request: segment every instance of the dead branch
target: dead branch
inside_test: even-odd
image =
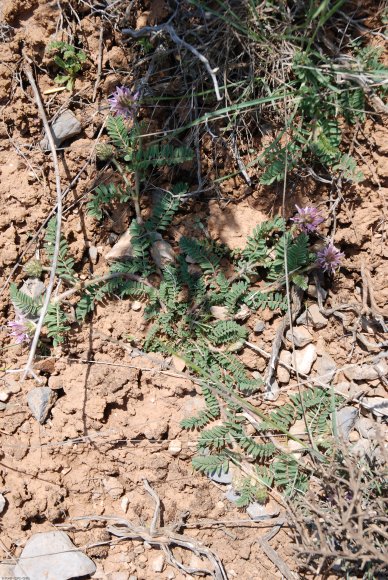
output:
[[[107,530],[113,535],[122,539],[140,539],[163,550],[170,564],[183,571],[187,574],[198,575],[206,575],[210,574],[215,580],[228,580],[227,575],[222,563],[216,554],[208,548],[192,538],[176,532],[176,529],[180,527],[179,524],[166,527],[160,527],[160,499],[154,490],[152,489],[147,480],[143,480],[144,489],[151,495],[155,503],[154,513],[149,528],[142,526],[136,526],[126,519],[113,516],[85,516],[73,519],[76,521],[81,520],[102,521],[113,522],[107,526]],[[185,548],[208,559],[212,566],[213,570],[188,567],[176,559],[172,552],[171,547],[175,545]]]
[[[28,79],[34,94],[35,99],[43,124],[47,138],[53,162],[55,175],[57,199],[56,226],[56,230],[55,243],[48,286],[46,291],[45,298],[30,349],[29,355],[22,377],[23,381],[29,375],[39,380],[33,370],[33,364],[40,335],[51,297],[54,286],[60,246],[61,236],[62,208],[62,196],[59,167],[57,154],[52,132],[48,122],[44,107],[33,74],[31,67],[32,61],[28,56],[24,55],[25,60],[24,71]]]
[[[171,17],[167,23],[155,26],[145,26],[139,30],[135,30],[131,28],[126,28],[122,29],[122,34],[130,36],[135,39],[153,35],[163,32],[166,32],[170,37],[173,42],[179,46],[184,48],[190,52],[203,63],[212,80],[217,101],[221,101],[222,100],[216,75],[218,68],[212,68],[207,58],[193,46],[181,38],[176,32],[174,28],[170,23],[173,17]]]

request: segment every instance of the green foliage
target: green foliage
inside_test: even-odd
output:
[[[74,87],[75,80],[77,75],[81,70],[87,58],[85,52],[73,46],[61,41],[55,41],[50,43],[46,50],[50,53],[55,53],[53,59],[56,65],[63,70],[65,74],[57,75],[54,80],[57,83],[66,85],[67,90],[72,91]]]
[[[131,137],[128,131],[127,126],[123,117],[119,115],[115,116],[109,116],[107,120],[106,127],[108,135],[113,145],[117,149],[117,153],[123,156],[132,154],[132,146]]]
[[[32,298],[17,288],[16,284],[12,283],[10,285],[10,297],[13,304],[14,308],[22,312],[26,316],[34,318],[39,316],[39,312],[42,306],[42,300]]]
[[[187,184],[179,183],[172,188],[172,193],[164,192],[162,196],[160,196],[154,206],[153,206],[151,218],[147,220],[146,227],[148,231],[163,231],[167,229],[170,224],[180,205],[181,201],[181,196],[187,192]]]
[[[298,492],[304,494],[308,488],[308,478],[306,474],[300,471],[298,463],[291,455],[281,454],[272,466],[272,470],[274,477],[274,484],[281,489],[287,496],[291,496]]]
[[[76,277],[74,270],[74,260],[69,252],[69,248],[67,242],[64,238],[61,238],[60,243],[56,274],[62,279],[68,283],[71,284],[75,283]],[[55,248],[56,230],[57,221],[55,217],[48,222],[44,240],[45,242],[45,250],[51,264],[53,257]]]
[[[200,266],[200,267],[206,274],[215,273],[217,267],[220,261],[220,256],[215,254],[206,242],[207,241],[200,241],[182,236],[179,243],[181,251],[193,261]]]
[[[98,220],[101,220],[103,216],[103,209],[114,201],[125,202],[131,197],[130,194],[126,193],[120,188],[112,183],[108,184],[109,185],[101,184],[96,187],[90,196],[87,204],[88,214]]]
[[[70,326],[66,315],[61,308],[60,304],[50,304],[47,311],[44,319],[44,323],[47,329],[47,336],[53,339],[53,345],[56,346],[63,343],[65,338],[65,333],[69,332]]]
[[[221,475],[222,472],[227,473],[229,469],[229,459],[222,454],[218,454],[220,455],[197,456],[192,459],[192,464],[195,470],[199,471],[207,475],[215,475],[213,474]]]
[[[240,340],[245,340],[247,335],[247,330],[242,326],[231,320],[225,321],[220,321],[214,324],[209,333],[209,339],[213,344],[217,346],[224,345],[236,342]]]
[[[268,493],[266,488],[258,483],[252,478],[246,476],[236,487],[236,491],[239,495],[239,498],[235,502],[237,507],[240,508],[246,507],[250,504],[254,502],[265,503],[268,497]]]

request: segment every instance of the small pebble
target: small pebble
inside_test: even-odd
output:
[[[124,489],[122,485],[118,480],[117,478],[113,477],[109,477],[105,479],[102,481],[107,492],[112,498],[117,499],[121,497],[124,493]]]
[[[7,407],[7,405],[5,403],[1,402],[0,403],[0,411],[4,411]]]
[[[254,327],[254,331],[257,335],[258,334],[262,333],[265,329],[265,325],[264,321],[261,320],[257,322]]]
[[[308,344],[312,342],[313,337],[307,328],[302,326],[296,327],[292,330],[288,330],[286,334],[286,338],[292,343],[292,336],[294,340],[295,347],[302,348]]]
[[[133,311],[140,311],[142,307],[142,303],[138,301],[136,301],[132,303],[131,307]]]
[[[169,455],[175,456],[179,455],[182,449],[182,445],[181,441],[177,440],[174,440],[170,442],[168,448],[168,452],[171,454]]]
[[[309,344],[302,349],[296,351],[295,354],[296,367],[299,373],[303,374],[308,375],[317,356],[316,349],[313,344]]]
[[[357,442],[360,438],[360,437],[357,431],[353,430],[349,435],[349,442],[353,443]]]
[[[121,508],[124,513],[126,513],[128,508],[129,502],[129,501],[128,497],[124,496],[121,501]]]
[[[3,494],[0,494],[0,514],[4,511],[6,504],[6,500]]]
[[[172,356],[172,361],[175,368],[177,372],[183,372],[186,367],[186,362],[181,358],[175,355]]]
[[[96,264],[98,259],[98,252],[97,247],[93,246],[90,246],[88,251],[90,259],[93,264]]]
[[[223,306],[210,306],[210,311],[213,317],[219,320],[226,320],[230,318],[227,307]]]
[[[0,393],[0,402],[5,402],[7,401],[9,397],[9,393],[3,391],[1,392]]]
[[[152,561],[151,566],[153,571],[159,573],[163,571],[164,566],[165,562],[165,558],[163,553],[161,553]]]

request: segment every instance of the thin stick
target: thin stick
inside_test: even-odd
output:
[[[139,38],[153,34],[163,32],[167,32],[172,40],[176,44],[185,48],[203,63],[212,80],[217,101],[221,101],[222,99],[220,92],[217,78],[215,73],[218,71],[218,68],[213,69],[210,64],[207,58],[194,47],[178,36],[172,25],[170,24],[171,18],[168,22],[164,24],[152,27],[153,26],[145,26],[139,30],[135,30],[131,28],[122,29],[122,34],[129,35],[133,38]]]
[[[97,91],[101,80],[102,66],[103,41],[104,29],[103,23],[101,26],[99,40],[99,52],[98,57],[97,72],[96,79],[93,92],[92,101],[95,102],[97,94]]]
[[[44,319],[49,305],[52,292],[54,287],[56,271],[60,247],[62,214],[62,195],[58,159],[52,132],[48,122],[44,107],[40,95],[39,90],[36,84],[31,67],[32,60],[24,54],[26,62],[24,66],[24,71],[30,83],[43,124],[50,149],[54,167],[55,175],[57,199],[57,217],[55,243],[48,286],[46,292],[45,299],[41,311],[30,350],[28,359],[22,377],[23,381],[29,374],[38,380],[32,368],[33,363]]]

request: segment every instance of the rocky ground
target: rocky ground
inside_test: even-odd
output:
[[[21,266],[41,248],[36,235],[55,205],[55,178],[49,155],[39,147],[43,134],[33,95],[23,73],[23,53],[39,63],[38,81],[41,92],[54,87],[44,50],[63,18],[59,3],[29,0],[5,1],[2,9],[0,83],[1,181],[0,185],[1,323],[0,422],[1,426],[0,499],[1,520],[0,577],[12,577],[11,569],[32,535],[42,532],[65,532],[76,547],[91,559],[67,562],[66,566],[78,565],[76,575],[108,580],[179,579],[195,577],[176,568],[160,548],[140,539],[118,542],[107,530],[105,521],[91,519],[98,516],[125,518],[136,527],[148,528],[153,517],[154,501],[142,483],[147,480],[162,502],[162,524],[169,534],[185,512],[189,512],[179,532],[211,549],[221,559],[228,578],[282,578],[279,568],[263,551],[262,538],[284,515],[284,507],[271,498],[263,518],[253,518],[226,497],[232,481],[220,483],[193,472],[190,461],[196,447],[196,434],[182,430],[179,422],[203,405],[198,387],[188,373],[158,355],[146,355],[128,342],[128,335],[143,337],[147,328],[142,317],[144,303],[114,300],[98,307],[92,319],[71,333],[68,344],[36,360],[41,386],[52,389],[48,419],[39,424],[40,402],[31,403],[27,394],[38,385],[32,378],[23,381],[11,370],[23,368],[29,349],[11,343],[7,322],[14,318],[8,291],[10,281],[22,282]],[[387,206],[388,148],[386,122],[381,115],[371,116],[357,134],[355,146],[364,182],[335,192],[307,177],[288,197],[286,210],[292,215],[295,203],[320,205],[328,214],[335,213],[334,242],[346,254],[341,270],[326,290],[325,309],[354,302],[362,311],[361,319],[346,311],[342,320],[332,314],[324,317],[316,307],[316,289],[311,287],[303,308],[311,315],[299,321],[293,337],[304,373],[326,384],[331,379],[336,391],[352,400],[344,410],[343,422],[350,443],[365,449],[376,432],[376,424],[386,413],[387,366],[381,348],[369,345],[387,341],[387,334],[370,320],[387,316],[388,286]],[[76,80],[75,94],[54,93],[43,96],[49,118],[69,108],[81,124],[76,135],[63,143],[60,158],[61,181],[66,189],[63,229],[81,276],[104,274],[107,267],[104,257],[127,227],[132,215],[122,203],[100,227],[85,211],[85,201],[98,176],[94,156],[95,143],[107,112],[107,95],[128,74],[127,55],[118,32],[105,37],[97,99],[93,99],[100,48],[101,19],[85,5],[77,15],[89,58],[86,74]],[[239,248],[258,222],[278,212],[282,198],[276,188],[248,188],[241,178],[224,181],[219,197],[187,206],[175,219],[169,239],[174,247],[182,232],[206,230],[212,238]],[[268,310],[250,315],[250,342],[269,353],[281,317]],[[286,523],[270,542],[292,578],[299,567],[292,546],[292,534]],[[174,548],[174,556],[191,569],[211,569],[210,561],[183,547]],[[264,372],[267,359],[246,348],[240,358],[252,372]],[[286,390],[294,388],[297,380],[281,367],[277,378]],[[291,347],[288,341],[281,357],[287,363]],[[357,324],[358,338],[350,331]]]

